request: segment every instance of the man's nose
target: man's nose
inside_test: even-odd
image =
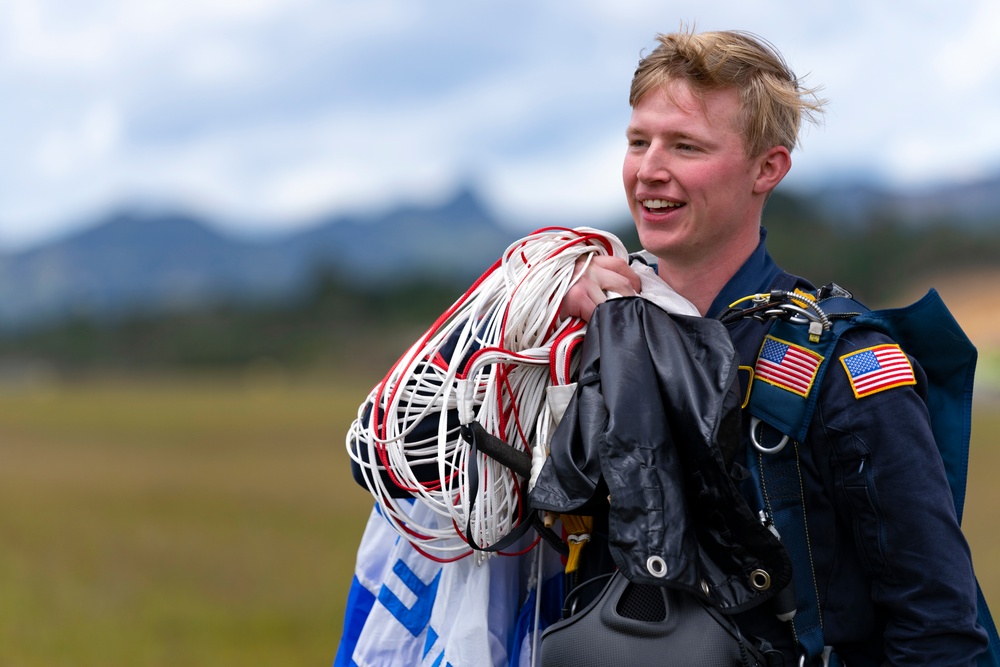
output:
[[[654,144],[649,147],[645,152],[640,163],[637,175],[638,179],[644,183],[659,182],[670,180],[669,157],[666,151]]]

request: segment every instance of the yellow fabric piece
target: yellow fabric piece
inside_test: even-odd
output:
[[[569,551],[565,568],[566,573],[575,572],[579,567],[581,551],[590,539],[590,535],[593,525],[593,518],[589,516],[570,515],[564,514],[560,516],[564,528],[568,534],[567,540]]]
[[[810,302],[815,303],[817,298],[813,294],[806,292],[799,288],[794,289],[794,295],[802,297]],[[792,299],[793,303],[802,307],[808,307],[808,303],[805,303],[801,300]]]

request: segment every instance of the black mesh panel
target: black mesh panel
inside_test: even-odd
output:
[[[623,592],[618,601],[616,609],[618,614],[625,618],[650,622],[660,622],[666,618],[666,609],[662,591],[659,587],[640,584],[630,583]]]

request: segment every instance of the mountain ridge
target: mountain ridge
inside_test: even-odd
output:
[[[0,253],[0,330],[23,329],[80,316],[101,320],[138,312],[167,312],[214,303],[259,303],[295,299],[324,275],[364,289],[384,289],[396,282],[429,279],[466,285],[491,265],[508,245],[523,235],[502,224],[471,188],[463,188],[441,205],[402,205],[382,213],[325,216],[307,228],[253,240],[226,232],[209,218],[178,210],[120,209],[84,229],[22,251]],[[1000,230],[1000,181],[1000,177],[972,183],[910,191],[880,188],[867,183],[843,183],[806,193],[779,187],[765,211],[765,224],[780,229],[771,248],[780,262],[785,252],[790,270],[799,268],[792,250],[883,228],[888,221],[905,232],[936,226],[956,235],[980,235]],[[565,226],[601,226],[620,235],[629,248],[639,249],[627,216],[613,225],[587,221]],[[804,268],[827,269],[828,257],[809,259]]]
[[[332,274],[349,283],[377,286],[412,275],[456,280],[475,276],[491,264],[517,235],[502,228],[471,192],[463,191],[438,208],[406,206],[366,219],[355,217],[330,217],[315,226],[268,240],[241,239],[218,230],[207,219],[180,211],[118,211],[99,223],[40,246],[0,256],[0,328],[16,328],[82,315],[99,319],[137,310],[155,311],[184,308],[216,301],[248,302],[292,298],[323,274]]]

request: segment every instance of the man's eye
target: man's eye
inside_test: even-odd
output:
[[[690,144],[682,143],[677,144],[678,151],[679,150],[687,152],[692,151],[697,151],[697,147]]]

